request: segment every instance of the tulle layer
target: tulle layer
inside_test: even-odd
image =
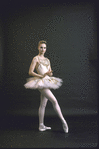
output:
[[[28,89],[39,89],[48,88],[53,89],[57,89],[61,86],[63,81],[62,80],[62,79],[54,77],[45,76],[45,77],[41,79],[41,78],[36,77],[32,77],[27,79],[27,83],[25,84],[24,85],[25,88]]]

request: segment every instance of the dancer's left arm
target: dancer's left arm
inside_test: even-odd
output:
[[[50,62],[49,74],[49,76],[52,76],[54,74],[52,73],[53,71],[51,68],[51,64]]]
[[[51,64],[50,63],[50,67],[48,71],[49,72],[46,72],[44,76],[48,75],[49,76],[51,77],[53,75],[52,71],[53,72],[51,68]],[[50,62],[50,61],[49,60],[49,62]]]

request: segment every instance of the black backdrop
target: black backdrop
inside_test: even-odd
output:
[[[2,112],[2,114],[6,112],[13,113],[17,111],[16,113],[24,114],[28,114],[35,115],[39,104],[39,99],[40,95],[37,90],[26,90],[23,85],[24,85],[28,77],[28,71],[31,61],[34,56],[38,54],[37,45],[39,40],[46,40],[48,45],[47,46],[47,53],[44,55],[50,59],[53,72],[55,77],[59,77],[63,79],[63,85],[60,89],[52,91],[57,98],[64,114],[96,114],[97,112],[97,21],[96,6],[94,2],[88,1],[85,2],[81,1],[67,2],[40,2],[35,2],[30,0],[26,1],[4,0],[2,3],[0,11],[0,63],[0,84],[1,94],[0,105]],[[48,114],[53,114],[52,107],[49,102],[48,108],[49,106]]]

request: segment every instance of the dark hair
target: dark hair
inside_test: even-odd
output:
[[[43,40],[42,40],[38,42],[38,48],[39,46],[39,45],[45,43],[43,44],[47,44],[47,42]]]

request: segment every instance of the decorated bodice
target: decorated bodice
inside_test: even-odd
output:
[[[38,57],[38,62],[39,64],[37,69],[37,73],[43,75],[44,74],[49,70],[50,66],[50,62],[47,58],[43,59],[42,59]]]

